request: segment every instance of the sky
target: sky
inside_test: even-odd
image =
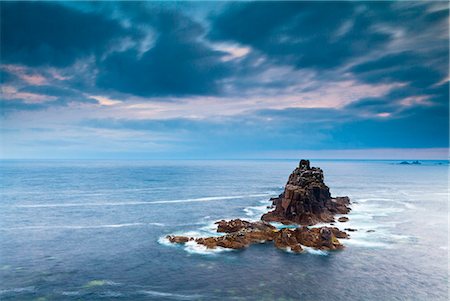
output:
[[[0,88],[0,158],[55,159],[173,159],[293,158],[422,159],[447,159],[449,141],[449,5],[447,1],[425,2],[123,2],[9,2],[1,1]]]

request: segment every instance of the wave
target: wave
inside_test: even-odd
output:
[[[86,288],[88,288],[102,286],[115,286],[120,285],[120,284],[113,281],[107,280],[93,280],[91,281],[90,281],[83,286]]]
[[[304,251],[313,255],[327,256],[330,254],[327,251],[315,249],[310,247],[304,246],[302,244],[302,249],[303,247]]]
[[[62,294],[60,295],[67,296],[79,296],[82,294],[78,291],[64,291],[60,293]]]
[[[162,297],[171,299],[182,300],[188,300],[197,299],[202,297],[202,295],[193,295],[179,294],[173,293],[163,292],[152,290],[140,290],[139,293],[150,296],[157,297]]]
[[[363,198],[359,199],[355,199],[354,202],[360,202],[362,203],[374,201],[389,202],[396,202],[396,200],[389,198]]]
[[[359,247],[372,248],[392,248],[392,246],[386,243],[381,242],[377,241],[373,241],[362,239],[352,238],[348,240],[347,239],[345,244],[348,245]]]
[[[17,288],[5,289],[0,290],[0,295],[8,294],[15,293],[13,294],[24,293],[31,293],[35,292],[35,287],[33,286],[30,286],[26,287],[21,287]]]
[[[160,237],[157,241],[158,243],[162,245],[171,247],[175,247],[176,245],[172,243],[168,240],[166,236],[162,236],[164,237]]]
[[[124,206],[147,205],[161,204],[184,203],[199,202],[216,201],[223,200],[238,199],[269,196],[273,194],[266,193],[264,194],[252,194],[248,195],[226,196],[208,197],[184,199],[159,201],[147,202],[115,202],[93,203],[74,203],[52,204],[28,204],[8,206],[1,206],[4,207],[27,208],[37,208],[70,207],[81,207],[104,206]]]
[[[194,241],[188,241],[188,242],[184,244],[184,250],[191,254],[208,255],[214,255],[218,253],[233,251],[233,249],[219,247],[213,248],[215,249],[207,248],[206,246],[199,244]]]
[[[165,236],[158,238],[158,243],[165,246],[174,247],[181,247],[187,252],[191,254],[206,255],[213,255],[224,252],[233,251],[233,249],[224,248],[220,247],[217,247],[213,249],[207,247],[194,241],[189,241],[184,244],[177,244],[171,243]],[[191,237],[197,238],[195,237],[201,237],[201,233],[192,231],[194,232],[187,232],[181,235]]]
[[[144,226],[149,225],[161,227],[165,226],[164,224],[160,223],[125,223],[121,224],[117,224],[95,225],[70,225],[48,226],[29,226],[19,227],[3,228],[0,230],[32,230],[37,229],[35,230],[44,229],[69,229],[73,230],[82,229],[89,229],[112,228],[133,227],[140,226]]]
[[[243,210],[248,218],[256,219],[259,220],[261,215],[270,210],[268,209],[267,208],[267,204],[265,205],[257,206],[253,206],[245,207]]]

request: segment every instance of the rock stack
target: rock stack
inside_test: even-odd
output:
[[[267,213],[262,216],[262,220],[270,222],[280,222],[284,224],[289,224],[312,225],[322,222],[334,222],[334,214],[347,214],[351,209],[347,206],[351,203],[348,197],[340,197],[332,198],[328,187],[324,183],[324,178],[322,169],[315,167],[310,167],[310,160],[301,160],[299,165],[291,174],[285,187],[284,192],[277,197],[272,199],[275,210]]]

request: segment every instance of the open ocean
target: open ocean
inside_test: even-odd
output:
[[[210,251],[196,245],[178,246],[168,244],[164,237],[169,234],[214,235],[214,221],[235,218],[258,219],[270,203],[268,199],[281,193],[290,173],[298,164],[297,160],[257,160],[247,161],[0,161],[0,300],[294,300],[448,300],[448,164],[438,165],[438,161],[422,161],[423,165],[397,165],[398,161],[311,161],[312,165],[324,169],[325,181],[334,196],[349,196],[354,203],[347,223],[335,223],[341,228],[357,228],[349,240],[341,240],[347,248],[336,252],[308,251],[302,254],[294,254],[278,250],[269,244],[254,245],[243,251]]]

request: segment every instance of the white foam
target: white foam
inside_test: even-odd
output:
[[[217,232],[217,226],[216,221],[210,221],[203,226],[199,228],[200,232],[186,232],[181,235],[187,236],[189,235],[193,237],[212,236],[220,236],[224,234],[222,234]]]
[[[352,212],[354,212],[358,214],[364,214],[365,218],[369,218],[377,216],[389,216],[390,214],[403,212],[404,210],[403,208],[395,207],[390,207],[382,206],[375,204],[371,204],[366,203],[362,204],[353,204],[352,207]],[[404,205],[404,203],[396,201],[395,203],[399,204]]]
[[[268,205],[262,205],[260,206],[250,206],[243,209],[247,217],[260,219],[260,216],[268,211],[267,206]]]
[[[207,197],[186,199],[170,200],[147,202],[111,202],[89,203],[74,203],[52,204],[31,204],[15,205],[11,207],[17,208],[33,208],[72,207],[81,207],[104,206],[125,206],[146,205],[163,204],[182,203],[201,202],[214,201],[236,199],[250,198],[257,197],[268,196],[271,194],[255,194],[247,195],[227,196]],[[5,206],[10,208],[11,206]],[[0,207],[6,207],[2,206]]]
[[[417,206],[411,203],[405,202],[402,204],[408,209],[414,210],[417,209]]]
[[[176,246],[175,244],[170,242],[168,238],[165,236],[163,236],[161,237],[157,240],[159,244],[166,246],[170,246],[171,247]]]
[[[299,226],[295,224],[289,225],[285,225],[281,223],[277,222],[271,222],[269,223],[278,229],[289,228],[293,229],[298,227]]]
[[[99,280],[95,279],[97,280],[92,280],[85,284],[84,287],[87,288],[93,287],[106,286],[118,286],[121,284],[110,280]]]
[[[155,222],[153,223],[149,223],[146,225],[151,225],[161,227],[165,227],[166,225],[162,223],[159,223]]]
[[[158,243],[162,245],[167,246],[173,247],[182,246],[185,251],[192,254],[211,255],[219,253],[226,251],[231,251],[232,249],[223,248],[221,247],[217,247],[214,249],[207,248],[206,246],[197,243],[193,240],[187,242],[182,244],[171,243],[166,236],[163,236],[158,239]],[[198,238],[208,236],[215,236],[213,235],[205,235],[202,233],[195,231],[187,231],[189,232],[177,233],[173,235],[178,235],[188,237]],[[215,232],[216,236],[220,236],[221,234]]]
[[[207,247],[203,245],[199,244],[194,241],[189,241],[184,244],[184,250],[192,254],[209,255],[213,255],[219,253],[228,251],[232,251],[232,249],[225,248],[221,247],[217,247],[213,249]]]
[[[364,198],[360,199],[355,199],[354,201],[358,203],[358,202],[365,203],[363,202],[379,201],[386,202],[390,202],[394,201],[395,203],[395,200],[390,198]]]
[[[327,251],[315,249],[310,247],[304,246],[302,244],[302,248],[303,248],[305,252],[315,255],[326,256],[330,255],[329,254]]]
[[[79,296],[81,293],[78,291],[63,291],[61,294],[65,296]]]
[[[351,239],[347,240],[346,241],[345,245],[350,245],[358,247],[375,248],[391,248],[391,246],[385,243],[380,242],[354,238],[352,237]]]
[[[303,252],[299,253],[294,252],[291,247],[287,247],[283,249],[282,250],[288,253],[297,254],[305,253],[305,252],[313,255],[328,256],[328,252],[326,251],[316,249],[302,245],[299,245],[303,248]]]
[[[152,290],[143,290],[139,293],[155,297],[162,297],[172,299],[183,300],[187,300],[196,299],[202,297],[201,295],[187,295],[171,293],[163,292]]]

